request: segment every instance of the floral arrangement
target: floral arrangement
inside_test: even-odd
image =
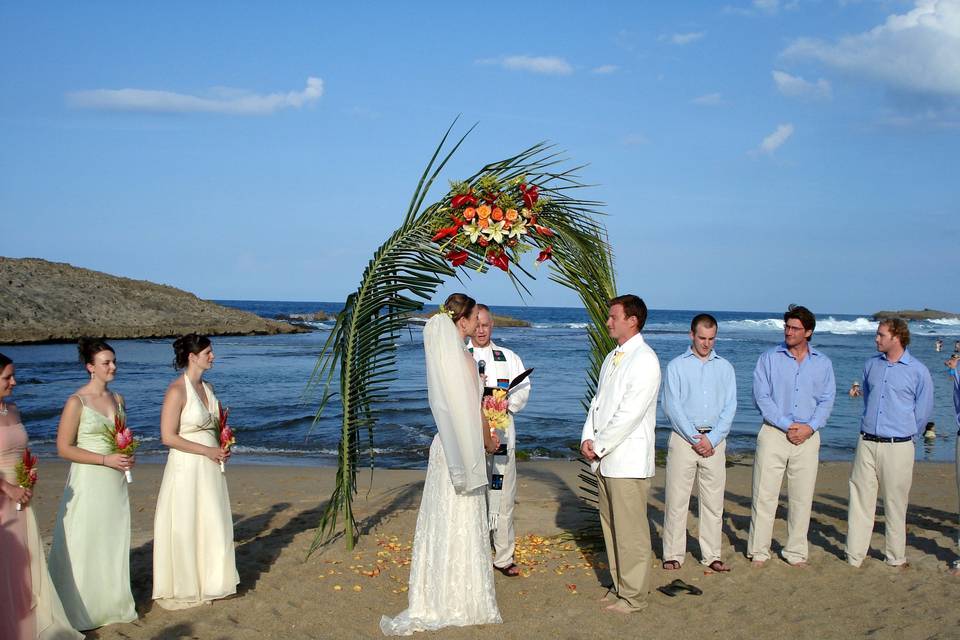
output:
[[[37,456],[31,454],[30,449],[26,448],[21,459],[17,463],[15,469],[17,483],[21,488],[32,489],[38,479],[38,475],[36,467],[38,460]],[[16,511],[22,511],[22,503],[16,502]]]
[[[233,430],[228,425],[229,408],[224,409],[222,405],[218,402],[218,420],[219,441],[221,448],[228,450],[237,443],[235,437]],[[224,462],[222,460],[220,463],[221,472],[225,472]]]
[[[487,420],[492,435],[496,429],[504,430],[509,424],[508,412],[509,404],[507,397],[508,393],[506,389],[495,388],[490,395],[484,396],[482,403],[482,411]]]
[[[126,414],[122,404],[118,406],[113,425],[106,424],[105,429],[105,436],[112,453],[119,453],[128,456],[133,456],[140,443],[135,438],[132,430],[127,427]],[[132,472],[128,469],[124,471],[127,482],[132,484]]]
[[[466,263],[471,254],[482,256],[487,263],[508,272],[510,261],[519,263],[520,256],[535,245],[542,247],[536,262],[541,263],[552,258],[552,245],[546,243],[556,234],[550,228],[538,222],[544,210],[550,203],[549,198],[540,197],[539,186],[526,183],[523,176],[504,182],[492,174],[485,174],[473,184],[462,182],[452,182],[450,198],[442,203],[439,210],[453,223],[448,226],[438,226],[431,240],[440,244],[444,257],[457,267]]]

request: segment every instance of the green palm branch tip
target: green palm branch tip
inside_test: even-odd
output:
[[[505,249],[509,262],[506,275],[522,297],[529,293],[525,283],[536,277],[521,264],[524,254],[539,248],[541,261],[549,263],[549,279],[577,292],[591,319],[588,335],[592,358],[586,374],[587,397],[594,392],[601,362],[613,345],[604,328],[607,301],[615,295],[613,260],[605,227],[600,221],[602,202],[574,198],[575,191],[589,186],[577,182],[578,167],[563,169],[566,159],[548,143],[538,143],[506,159],[487,164],[467,179],[454,182],[440,201],[425,205],[429,190],[474,127],[447,148],[456,120],[445,133],[421,175],[399,228],[376,250],[363,272],[357,290],[348,296],[307,383],[304,397],[320,397],[313,424],[314,428],[332,402],[341,404],[340,438],[335,486],[319,520],[307,557],[342,535],[348,549],[352,549],[361,533],[351,504],[356,493],[362,431],[373,467],[373,436],[380,417],[378,402],[388,397],[389,386],[397,379],[396,344],[411,312],[419,312],[451,276],[460,280],[490,270],[489,253],[457,236],[435,238],[441,230],[451,225],[451,214],[463,214],[457,196],[471,196],[502,210],[529,211],[526,222],[540,226]],[[468,254],[463,261],[449,262],[451,246]]]

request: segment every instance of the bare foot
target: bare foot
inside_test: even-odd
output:
[[[955,566],[955,567],[949,570],[948,572],[951,576],[960,577],[960,566]]]
[[[765,566],[765,560],[753,560],[750,565],[754,568],[761,568]]]
[[[805,569],[809,567],[810,566],[808,562],[806,561],[799,561],[801,562],[792,563],[788,563],[790,567],[796,568]]]
[[[678,570],[681,568],[681,564],[675,560],[667,560],[662,563],[662,569],[669,571]]]
[[[708,565],[709,570],[719,573],[728,572],[732,569],[729,566],[720,560],[715,560]]]

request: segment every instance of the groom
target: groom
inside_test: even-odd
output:
[[[655,435],[656,402],[660,383],[660,369],[657,356],[640,334],[647,317],[647,308],[643,300],[634,295],[621,295],[610,300],[606,325],[610,336],[617,341],[618,347],[606,357],[601,369],[597,390],[589,408],[581,439],[581,452],[597,475],[599,491],[598,498],[601,523],[613,585],[602,600],[612,602],[605,609],[620,613],[632,613],[644,609],[647,604],[652,556],[647,508],[650,480],[655,472]]]

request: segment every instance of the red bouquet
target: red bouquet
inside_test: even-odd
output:
[[[229,450],[236,442],[233,430],[228,425],[229,408],[225,409],[218,401],[218,414],[219,436],[220,448]],[[224,462],[220,462],[221,472],[225,471]]]
[[[15,470],[17,483],[21,488],[30,489],[34,486],[38,478],[36,467],[38,460],[37,456],[31,454],[30,449],[26,448],[21,460],[17,462]],[[22,504],[17,501],[16,510],[22,511]]]

